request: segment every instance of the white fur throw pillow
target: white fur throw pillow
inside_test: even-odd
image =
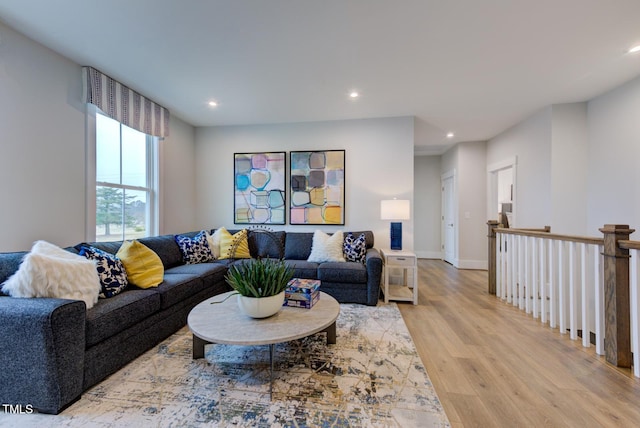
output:
[[[93,307],[97,301],[101,288],[95,262],[84,257],[72,253],[45,241],[36,241],[31,250],[24,258],[17,272],[4,282],[2,291],[14,297],[46,297],[82,300],[86,303],[87,309]]]
[[[314,233],[311,253],[308,259],[309,262],[345,262],[343,251],[343,244],[344,240],[342,231],[337,231],[331,236],[317,229]]]

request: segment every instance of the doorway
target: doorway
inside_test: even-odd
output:
[[[457,254],[456,242],[457,226],[456,215],[457,209],[455,188],[456,182],[456,177],[455,170],[441,175],[442,193],[442,259],[447,262],[457,267],[456,252]]]
[[[516,223],[516,184],[517,158],[516,157],[491,165],[488,168],[489,195],[487,219],[492,220],[497,220],[506,227],[514,227]]]

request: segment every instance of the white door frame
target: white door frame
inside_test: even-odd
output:
[[[512,168],[513,172],[512,216],[510,227],[515,227],[517,224],[516,216],[517,218],[517,156],[488,165],[487,170],[487,186],[488,192],[487,215],[488,220],[500,220],[497,216],[498,212],[494,212],[498,204],[498,172],[507,169]]]
[[[445,260],[446,227],[445,222],[445,215],[446,205],[444,188],[445,190],[444,181],[451,179],[452,181],[452,195],[450,195],[452,199],[453,219],[453,260],[446,260],[456,267],[458,267],[458,205],[457,182],[457,176],[456,169],[446,172],[441,175],[441,244],[441,259]]]

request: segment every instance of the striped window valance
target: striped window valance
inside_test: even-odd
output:
[[[170,115],[169,110],[154,102],[92,67],[83,67],[83,88],[85,101],[95,105],[107,115],[123,124],[146,134],[161,137],[169,136],[169,121]]]

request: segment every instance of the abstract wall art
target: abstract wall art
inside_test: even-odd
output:
[[[285,224],[286,200],[285,184],[286,180],[286,152],[271,152],[267,153],[234,153],[234,224]]]
[[[290,224],[304,224],[313,225],[326,224],[345,225],[345,150],[329,150],[325,151],[290,151]]]

